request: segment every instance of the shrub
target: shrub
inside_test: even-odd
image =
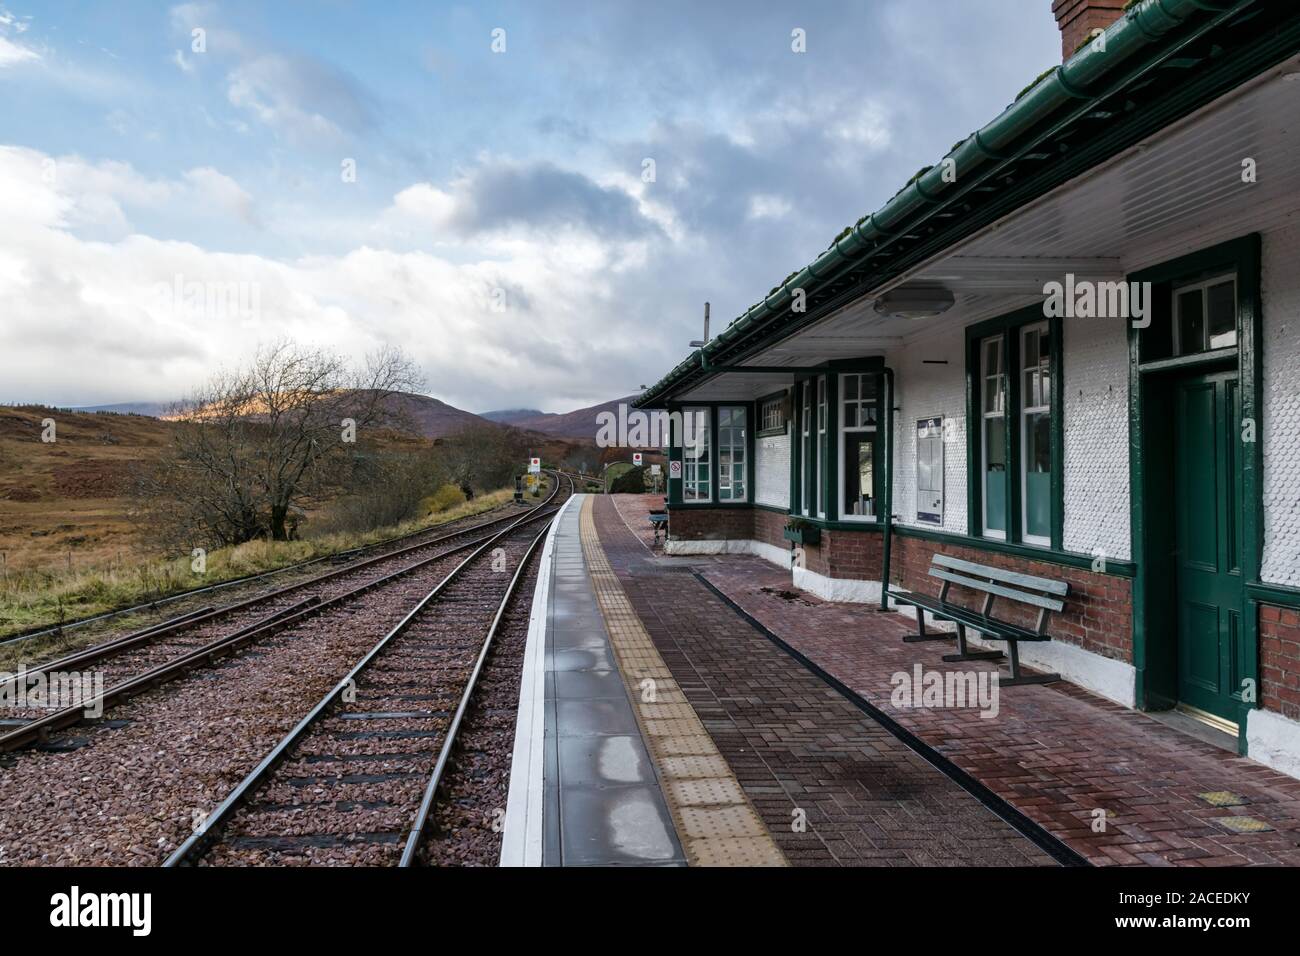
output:
[[[645,468],[634,467],[618,476],[610,483],[610,494],[644,494],[646,490],[644,478]]]
[[[454,484],[447,483],[440,487],[434,494],[427,497],[422,501],[422,506],[426,513],[440,513],[465,502],[467,498],[461,488]]]

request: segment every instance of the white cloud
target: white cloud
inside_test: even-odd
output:
[[[385,342],[404,346],[423,366],[434,394],[477,407],[505,394],[562,395],[601,385],[587,380],[596,352],[604,369],[631,368],[644,350],[644,334],[619,300],[616,272],[634,263],[593,233],[571,223],[560,242],[523,224],[478,240],[479,246],[452,243],[446,254],[360,246],[344,253],[283,260],[258,255],[222,253],[125,230],[110,241],[82,238],[78,228],[89,221],[122,225],[131,206],[207,199],[228,206],[252,202],[242,188],[214,168],[198,168],[175,180],[153,180],[120,163],[91,164],[75,158],[58,159],[53,180],[41,177],[51,158],[26,149],[0,148],[0,208],[15,211],[0,239],[0,379],[11,397],[70,402],[183,395],[219,367],[245,358],[261,342],[287,337],[359,356]],[[394,196],[391,211],[426,217],[446,216],[453,194],[422,183]],[[210,290],[236,290],[257,309],[212,308],[202,296],[177,298],[170,291],[197,283]],[[505,312],[492,308],[498,290],[504,295]],[[600,316],[601,336],[592,336],[593,316]]]
[[[0,35],[0,68],[10,67],[21,63],[41,60],[41,56],[36,51],[13,42]]]
[[[761,219],[781,219],[790,213],[793,207],[790,201],[780,195],[757,194],[750,197],[748,218],[752,220]]]
[[[836,122],[832,124],[829,131],[833,137],[851,146],[864,148],[875,151],[887,148],[892,140],[887,111],[881,105],[868,101],[862,101],[855,109],[840,113]]]
[[[30,226],[43,226],[101,238],[124,236],[133,230],[131,211],[177,211],[189,214],[215,211],[256,227],[259,223],[253,197],[234,180],[209,166],[191,169],[176,179],[154,179],[141,174],[128,164],[114,161],[88,162],[77,156],[53,157],[26,148],[0,147],[0,205],[9,221]]]
[[[240,220],[249,225],[259,225],[252,196],[234,180],[211,167],[199,167],[186,172],[183,178],[185,182],[195,189],[197,197],[209,205],[213,204],[233,212]]]

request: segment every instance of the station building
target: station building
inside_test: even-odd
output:
[[[934,553],[1069,582],[1067,605],[1047,626],[1052,640],[1024,648],[1023,660],[1126,706],[1154,711],[1177,707],[1238,736],[1238,751],[1300,777],[1300,69],[1300,4],[1246,0],[1055,0],[1066,59],[877,210],[848,227],[829,247],[643,393],[637,406],[674,412],[700,427],[679,429],[669,451],[668,554],[750,553],[791,569],[792,585],[831,600],[863,602],[864,614],[893,603],[888,594],[937,591],[928,571]]]

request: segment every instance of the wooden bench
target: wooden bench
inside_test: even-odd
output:
[[[1018,652],[1019,641],[1050,641],[1046,627],[1050,614],[1062,610],[1069,588],[1068,582],[1023,574],[935,553],[928,574],[944,583],[937,598],[914,594],[890,594],[894,602],[917,607],[918,635],[903,638],[908,642],[952,639],[950,634],[927,634],[924,614],[927,610],[937,619],[956,623],[957,654],[943,655],[943,661],[1000,660],[1004,655],[999,651],[970,651],[966,642],[966,627],[977,629],[989,638],[1007,643],[1011,676],[1000,679],[1001,686],[1059,681],[1059,674],[1025,675],[1021,673]],[[994,600],[1002,598],[1037,609],[1037,621],[1033,630],[992,617]],[[977,611],[947,602],[949,587],[953,584],[984,593],[981,610]]]

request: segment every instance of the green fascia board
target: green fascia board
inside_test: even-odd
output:
[[[844,266],[885,255],[899,260],[912,250],[900,250],[891,243],[917,223],[912,221],[964,200],[1028,142],[1042,139],[1042,128],[1067,106],[1080,107],[1075,118],[1082,118],[1103,99],[1134,83],[1186,43],[1236,18],[1243,11],[1261,6],[1261,0],[1141,0],[1105,31],[1105,51],[1087,43],[1060,67],[1048,73],[990,123],[967,138],[937,165],[905,187],[881,209],[863,218],[823,254],[734,321],[703,348],[696,350],[633,403],[637,407],[654,407],[686,378],[709,370],[709,357],[762,339],[774,331],[772,321],[782,315],[796,287],[809,294],[823,283],[842,274]],[[932,229],[937,236],[927,247],[943,249],[963,236],[963,216],[952,214],[950,224]],[[1018,192],[1015,209],[1056,185],[1050,182],[1040,191],[1023,191],[1008,183],[994,188],[1000,193]],[[1159,127],[1167,125],[1198,104],[1171,114],[1161,109]],[[1089,158],[1088,169],[1114,153],[1100,153]],[[959,173],[955,181],[947,181],[948,159]],[[1137,68],[1119,77],[1122,69],[1143,58]],[[1182,28],[1194,22],[1201,24],[1190,35]],[[849,297],[850,301],[870,290],[862,287]],[[1142,112],[1143,104],[1133,103],[1133,111]],[[1104,90],[1097,86],[1117,78]]]

